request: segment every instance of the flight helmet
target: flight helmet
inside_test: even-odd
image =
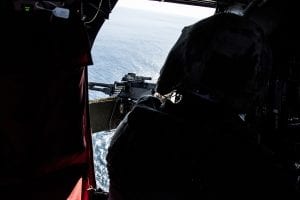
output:
[[[228,13],[222,13],[213,15],[190,26],[184,28],[178,40],[170,51],[160,72],[160,76],[157,82],[157,86],[156,91],[162,95],[175,91],[179,93],[194,92],[207,95],[218,101],[226,101],[234,107],[243,107],[250,102],[257,101],[261,101],[269,84],[272,62],[271,51],[261,28],[254,22],[242,16]]]

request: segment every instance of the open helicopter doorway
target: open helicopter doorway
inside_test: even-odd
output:
[[[159,72],[169,51],[178,38],[184,26],[190,25],[204,18],[214,14],[215,9],[211,8],[171,3],[142,0],[119,0],[112,12],[108,20],[106,20],[98,34],[92,48],[92,55],[94,64],[88,68],[89,86],[90,116],[93,138],[94,162],[97,187],[107,192],[109,183],[106,167],[106,162],[105,158],[110,140],[115,128],[141,95],[151,94],[155,87],[155,83],[159,75]]]

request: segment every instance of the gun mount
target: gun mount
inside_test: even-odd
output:
[[[144,81],[151,80],[151,77],[138,76],[134,73],[128,73],[122,77],[120,82],[115,81],[113,84],[90,82],[88,84],[88,89],[101,92],[110,96],[107,98],[95,100],[90,101],[90,113],[92,132],[96,132],[114,129],[135,104],[138,99],[142,96],[147,95],[153,95],[156,85],[155,83],[149,83]]]
[[[115,96],[121,98],[127,98],[131,100],[136,100],[142,96],[143,95],[147,95],[153,94],[156,84],[152,83],[148,83],[144,81],[149,80],[151,80],[151,77],[138,76],[134,73],[129,73],[125,75],[124,75],[120,82],[115,81],[113,84],[99,83],[93,82],[89,82],[88,86],[90,90],[93,90],[102,92],[110,96]]]

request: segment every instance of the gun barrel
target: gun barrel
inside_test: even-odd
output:
[[[89,88],[92,87],[107,87],[111,88],[115,86],[112,84],[101,83],[93,82],[89,82],[88,84]]]
[[[88,89],[91,90],[99,91],[109,95],[111,95],[114,89],[114,85],[113,84],[99,83],[93,82],[89,82],[88,85]]]

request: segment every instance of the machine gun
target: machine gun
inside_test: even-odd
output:
[[[108,98],[93,100],[89,102],[90,108],[90,117],[92,132],[96,132],[114,129],[135,104],[138,99],[142,96],[147,95],[152,95],[156,86],[156,83],[149,83],[144,81],[151,80],[151,77],[138,76],[134,73],[128,73],[122,77],[120,82],[115,81],[113,84],[90,82],[88,84],[88,89],[101,92],[109,96]]]
[[[151,80],[151,77],[138,76],[134,73],[129,73],[125,75],[124,75],[120,83],[116,81],[112,84],[89,82],[88,86],[89,90],[93,90],[102,92],[110,96],[114,96],[130,100],[136,100],[143,95],[147,95],[153,94],[156,84],[152,83],[148,83],[144,81],[149,80]]]

